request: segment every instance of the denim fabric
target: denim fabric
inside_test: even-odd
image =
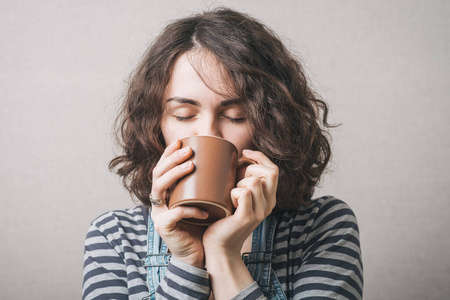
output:
[[[257,282],[265,296],[270,300],[282,300],[287,299],[285,294],[278,280],[271,267],[272,263],[276,257],[273,251],[273,241],[278,218],[277,214],[270,214],[254,231],[252,237],[252,245],[251,252],[244,253],[242,257],[250,273],[255,281]]]
[[[171,255],[167,253],[168,249],[165,243],[154,228],[154,226],[150,216],[148,218],[148,231],[147,238],[148,236],[147,249],[147,255],[143,261],[143,266],[147,268],[147,283],[149,291],[149,296],[142,299],[154,300],[157,287],[164,277],[166,272],[166,269],[170,261]]]

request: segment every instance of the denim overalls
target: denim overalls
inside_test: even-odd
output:
[[[251,252],[244,253],[242,256],[244,262],[253,278],[258,284],[265,296],[271,300],[282,300],[287,299],[275,274],[271,267],[271,265],[275,258],[273,251],[273,243],[277,220],[277,215],[273,213],[266,218],[254,231],[252,235],[252,247]],[[153,223],[149,213],[148,222],[148,240],[147,255],[142,264],[147,268],[147,283],[149,290],[149,296],[144,298],[154,300],[157,287],[165,275],[166,269],[169,263],[171,255],[167,253],[168,250],[166,244],[162,240],[154,228]]]

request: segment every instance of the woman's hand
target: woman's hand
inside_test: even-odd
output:
[[[158,206],[152,206],[151,212],[151,216],[154,223],[155,229],[167,245],[171,253],[180,260],[195,267],[204,268],[204,252],[202,242],[202,238],[205,228],[197,226],[189,225],[179,221],[184,218],[198,218],[203,219],[207,218],[208,213],[193,207],[178,207],[170,211],[166,204]],[[192,149],[188,146],[180,149],[182,143],[178,140],[166,148],[159,161],[153,170],[153,181],[151,195],[156,198],[163,199],[167,199],[169,195],[169,190],[174,183],[180,178],[189,173],[195,168],[191,161],[185,161],[192,155]]]
[[[206,266],[210,276],[212,288],[215,299],[229,299],[235,296],[243,289],[254,281],[241,258],[241,250],[244,243],[254,230],[271,212],[276,204],[276,194],[279,174],[278,167],[259,151],[243,150],[243,156],[254,160],[256,164],[249,165],[245,172],[245,177],[238,182],[237,187],[230,192],[233,204],[236,209],[234,214],[212,224],[205,232],[203,236],[203,245],[205,250]]]
[[[214,249],[214,252],[220,251],[224,251],[228,253],[240,253],[241,248],[245,240],[253,231],[271,212],[276,204],[276,194],[278,182],[278,167],[262,153],[258,151],[244,150],[243,157],[249,158],[256,162],[256,164],[249,165],[245,172],[245,177],[237,183],[237,187],[231,191],[231,196],[233,205],[236,209],[233,215],[218,221],[211,225],[205,233],[203,239],[205,250]]]

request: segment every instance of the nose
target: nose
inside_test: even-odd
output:
[[[217,121],[213,118],[209,118],[204,120],[204,122],[199,122],[197,130],[197,135],[202,135],[219,137],[223,138],[221,130],[219,125]]]

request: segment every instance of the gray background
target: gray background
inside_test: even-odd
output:
[[[325,176],[317,195],[331,194],[346,201],[356,212],[360,225],[365,274],[365,299],[447,299],[450,289],[449,229],[450,195],[449,155],[450,151],[449,101],[450,83],[450,1],[204,1],[56,1],[2,1],[0,5],[0,88],[1,98],[0,121],[0,184],[1,192],[0,295],[2,299],[80,299],[84,238],[90,221],[106,210],[135,206],[121,185],[118,177],[108,172],[107,164],[117,150],[113,145],[111,133],[112,124],[128,75],[138,61],[148,43],[168,20],[210,7],[224,5],[250,13],[274,29],[301,58],[314,87],[332,106],[331,121],[343,124],[333,131],[334,160],[331,165],[333,171]]]

